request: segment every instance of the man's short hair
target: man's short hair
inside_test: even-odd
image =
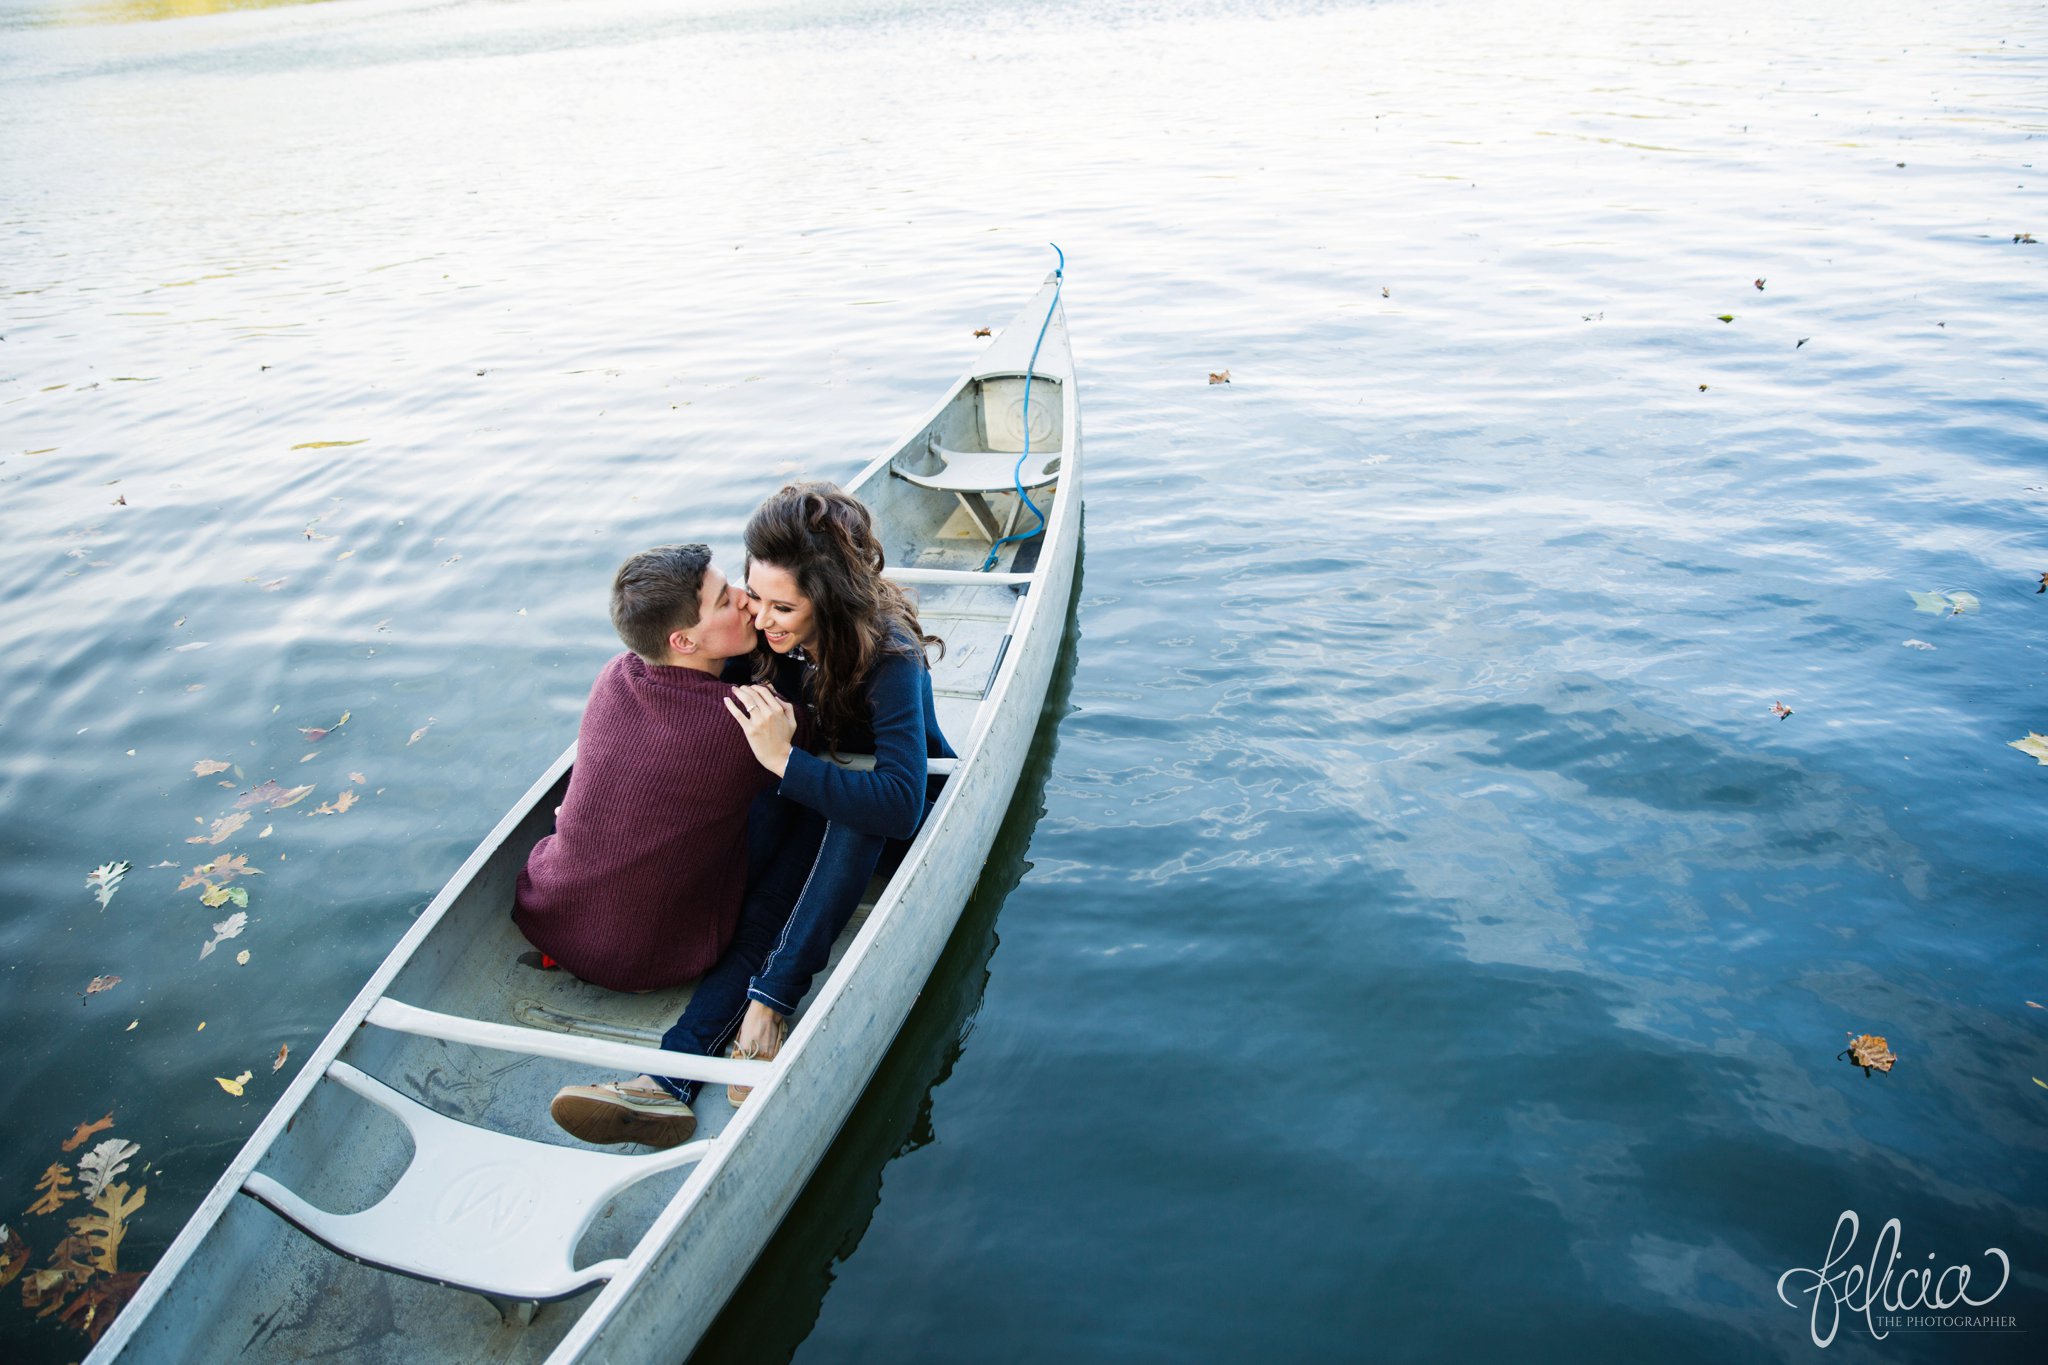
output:
[[[627,647],[647,662],[660,662],[667,654],[670,633],[694,627],[700,619],[700,596],[704,575],[711,561],[711,550],[702,543],[657,546],[634,555],[623,563],[615,576],[611,596],[611,617],[618,634]]]

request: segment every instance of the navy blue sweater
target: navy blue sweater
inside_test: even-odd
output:
[[[874,753],[873,770],[853,770],[799,749],[792,750],[779,794],[863,833],[891,839],[909,839],[915,835],[927,808],[928,758],[955,756],[938,726],[929,669],[921,656],[911,657],[892,652],[878,655],[861,686],[868,724],[855,724],[838,739],[839,754]]]

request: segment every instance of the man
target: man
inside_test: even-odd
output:
[[[731,587],[703,544],[661,546],[633,556],[617,572],[611,595],[612,622],[629,649],[607,663],[594,684],[579,730],[577,761],[552,834],[537,843],[517,884],[515,920],[529,941],[580,979],[615,990],[636,991],[675,986],[703,975],[725,950],[736,928],[748,868],[748,808],[776,779],[754,758],[745,733],[725,707],[733,689],[720,677],[727,661],[751,652],[757,635],[741,589]],[[696,1122],[687,1106],[643,1076],[639,1081],[564,1088],[550,1108],[562,1127],[585,1141],[672,1145],[687,1138]]]

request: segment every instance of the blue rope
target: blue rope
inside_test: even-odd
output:
[[[1046,524],[1045,514],[1029,497],[1022,483],[1021,472],[1030,455],[1031,432],[1029,416],[1037,359],[1052,316],[1058,307],[1064,272],[1064,252],[1056,243],[1049,243],[1058,255],[1058,263],[1054,275],[1054,298],[1038,333],[1025,373],[1025,394],[1022,415],[1024,439],[1023,449],[1013,468],[1013,483],[1016,494],[1037,518],[1037,525],[1031,530],[1006,536],[993,543],[979,572],[989,571],[995,565],[1000,549],[1006,544],[1029,539],[1042,533]]]

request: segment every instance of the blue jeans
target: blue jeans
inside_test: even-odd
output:
[[[846,926],[886,851],[898,859],[906,845],[863,833],[778,798],[779,808],[770,813],[756,806],[764,824],[758,838],[750,817],[750,875],[763,860],[761,844],[778,844],[771,863],[751,879],[736,933],[723,958],[701,978],[680,1019],[661,1039],[663,1049],[713,1057],[722,1053],[736,1032],[750,1001],[759,1001],[785,1017],[793,1013],[828,960],[832,946]],[[693,1100],[701,1082],[657,1076],[662,1087],[687,1103]]]

